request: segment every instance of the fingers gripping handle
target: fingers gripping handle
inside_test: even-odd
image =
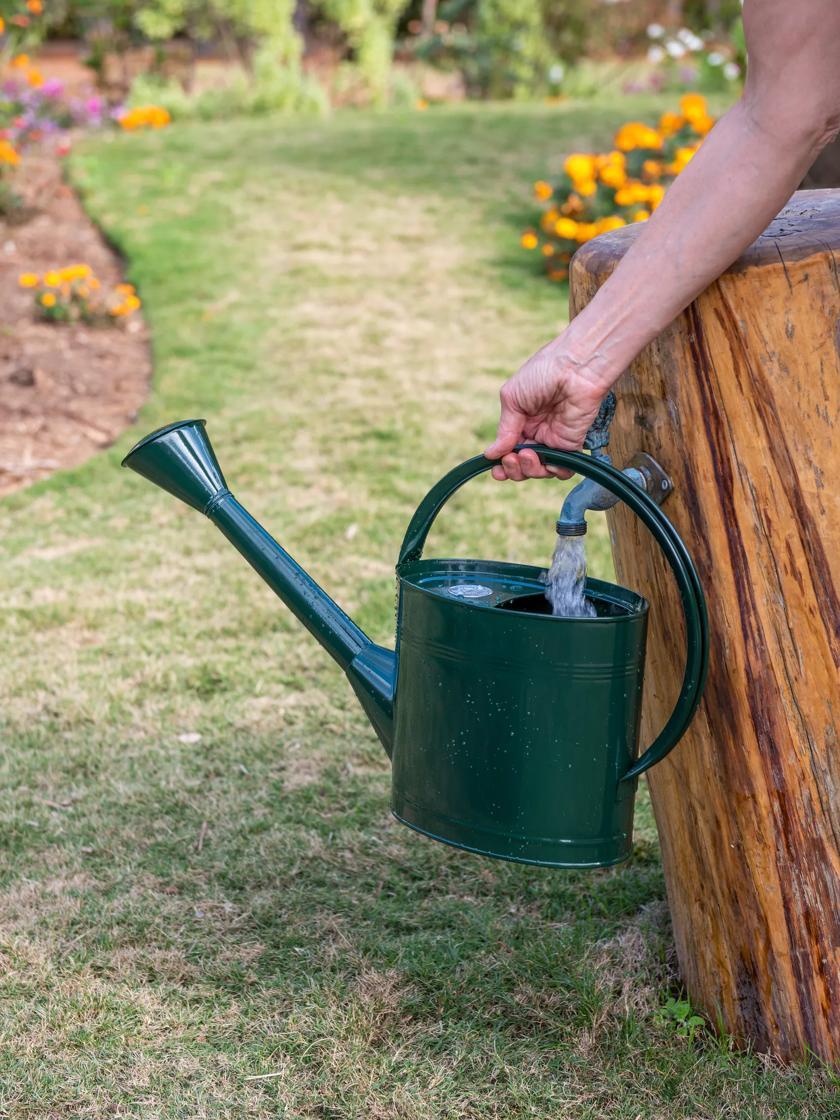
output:
[[[569,469],[601,484],[622,500],[641,519],[661,548],[676,578],[685,618],[687,651],[684,677],[675,707],[661,732],[623,777],[621,781],[634,779],[660,761],[673,749],[687,729],[701,698],[707,674],[709,645],[707,612],[704,594],[690,555],[673,525],[649,496],[609,463],[577,452],[559,451],[539,445],[527,445],[545,463]],[[483,456],[476,456],[453,469],[428,492],[409,523],[399,555],[400,564],[420,557],[431,526],[444,504],[466,482],[497,465]]]

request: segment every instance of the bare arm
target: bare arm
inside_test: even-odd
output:
[[[535,354],[501,390],[501,417],[496,441],[486,450],[487,457],[503,459],[492,472],[497,479],[547,476],[534,452],[512,453],[515,443],[533,439],[558,448],[579,449],[605,393],[642,348],[650,342],[762,232],[788,199],[823,146],[840,131],[840,3],[836,0],[745,0],[744,17],[749,66],[743,97],[715,126],[612,275],[565,331]]]

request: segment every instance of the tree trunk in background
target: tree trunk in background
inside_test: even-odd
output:
[[[676,487],[665,508],[693,554],[708,598],[712,636],[710,680],[698,717],[680,746],[649,774],[678,953],[691,1000],[734,1036],[786,1059],[799,1059],[808,1048],[827,1061],[840,1064],[840,440],[840,192],[800,192],[750,249],[646,350],[619,381],[612,449],[619,467],[637,450],[648,451],[666,468]],[[610,523],[618,579],[652,600],[644,721],[645,743],[662,726],[677,693],[683,662],[681,609],[667,567],[647,534],[627,510],[617,506]],[[639,231],[629,227],[590,242],[572,260],[572,311],[580,310],[609,276]]]

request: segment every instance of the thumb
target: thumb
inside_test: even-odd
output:
[[[484,452],[485,457],[489,459],[498,459],[512,450],[516,444],[522,440],[525,415],[513,406],[507,403],[503,403],[496,439]]]

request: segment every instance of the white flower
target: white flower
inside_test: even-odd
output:
[[[685,56],[686,52],[686,48],[679,42],[675,40],[671,40],[666,43],[665,48],[669,56],[675,59],[679,59]]]
[[[648,49],[647,56],[647,60],[651,65],[656,65],[662,62],[665,57],[665,51],[660,45],[653,45]]]
[[[548,74],[548,79],[551,84],[555,85],[559,85],[562,81],[565,75],[565,69],[563,65],[559,63],[555,63],[550,68]]]
[[[734,62],[727,62],[723,68],[723,73],[726,78],[731,81],[735,80],[740,76],[741,72],[739,65]]]
[[[650,23],[646,30],[647,36],[652,39],[661,39],[665,32],[663,25],[656,23]]]
[[[716,67],[721,66],[724,62],[724,57],[720,52],[712,51],[707,55],[707,63],[711,66]]]

